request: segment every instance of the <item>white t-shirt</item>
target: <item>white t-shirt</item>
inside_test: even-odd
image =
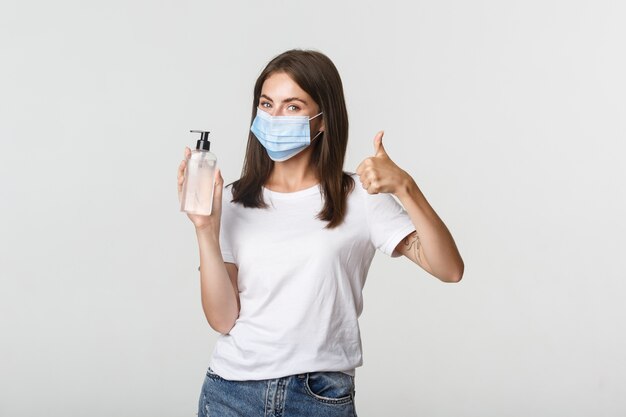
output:
[[[228,334],[218,336],[210,362],[211,368],[222,377],[233,380],[258,380],[316,371],[339,371],[354,375],[355,368],[362,365],[362,349],[358,320],[363,308],[362,291],[371,262],[377,248],[393,258],[401,255],[393,250],[401,240],[415,229],[407,213],[391,194],[382,193],[370,195],[363,189],[357,174],[351,174],[355,181],[355,187],[348,197],[347,213],[344,222],[334,229],[325,229],[326,222],[314,218],[323,206],[320,184],[290,194],[263,189],[264,198],[270,208],[244,208],[242,204],[232,203],[232,186],[224,187],[220,236],[220,244],[224,261],[236,264],[238,268],[238,284],[241,310],[235,324]]]

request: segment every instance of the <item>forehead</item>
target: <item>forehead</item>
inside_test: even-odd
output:
[[[312,101],[311,97],[285,72],[276,72],[266,78],[262,86],[261,93],[269,97],[275,101],[281,101],[287,98],[299,98],[308,101]]]

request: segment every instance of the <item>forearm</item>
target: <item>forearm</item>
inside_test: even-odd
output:
[[[211,327],[221,333],[226,334],[233,326],[239,314],[239,310],[236,293],[225,266],[219,244],[219,240],[212,233],[196,230],[200,254],[201,301],[204,313]]]
[[[413,179],[409,175],[396,195],[406,210],[417,232],[423,255],[432,270],[432,274],[443,281],[454,282],[461,280],[464,268],[464,264],[451,234],[441,219],[430,205]]]

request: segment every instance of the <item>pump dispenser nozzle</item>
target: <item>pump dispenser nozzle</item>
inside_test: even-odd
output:
[[[210,142],[208,141],[208,137],[210,133],[209,131],[195,130],[190,130],[190,132],[199,133],[201,133],[201,137],[197,142],[196,149],[199,150],[204,150],[209,151],[210,149]]]

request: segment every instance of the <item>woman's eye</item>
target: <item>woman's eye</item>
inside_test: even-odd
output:
[[[294,105],[290,105],[286,108],[290,111],[297,111],[300,109],[296,106]]]
[[[268,102],[263,102],[259,105],[261,105],[261,107],[267,108],[271,107],[271,104]]]

